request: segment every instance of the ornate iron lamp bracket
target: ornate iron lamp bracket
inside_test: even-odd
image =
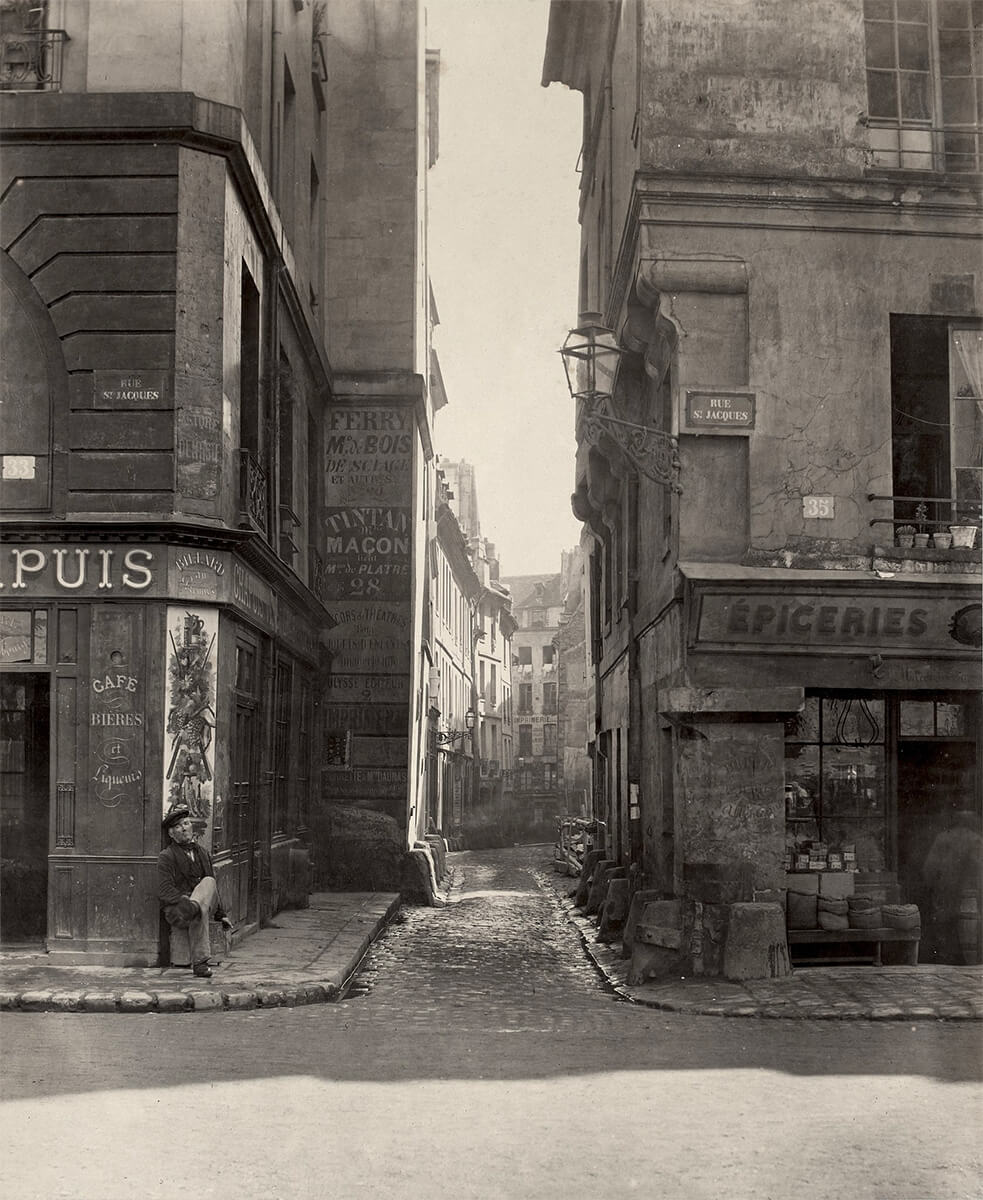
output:
[[[577,439],[595,447],[604,435],[610,437],[633,466],[644,476],[674,492],[681,492],[678,477],[680,468],[677,439],[666,432],[617,417],[613,411],[613,401],[619,365],[623,352],[613,331],[604,325],[598,313],[584,313],[581,317],[579,326],[570,332],[561,351],[570,392],[578,407]]]
[[[677,438],[663,431],[615,417],[610,411],[610,403],[608,397],[600,396],[591,403],[585,399],[584,409],[578,425],[578,437],[589,445],[596,446],[604,434],[611,438],[634,467],[644,476],[676,493],[682,492],[678,479],[680,467]]]

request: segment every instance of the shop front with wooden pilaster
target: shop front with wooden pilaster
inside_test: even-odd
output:
[[[137,965],[157,962],[161,948],[155,862],[162,844],[161,817],[175,803],[190,807],[199,840],[213,851],[222,896],[237,922],[248,926],[286,903],[296,903],[304,869],[289,852],[305,847],[305,770],[311,772],[317,633],[312,614],[282,598],[231,551],[144,541],[111,542],[94,534],[60,542],[8,542],[0,553],[0,808],[2,816],[2,937],[5,945],[43,945],[62,961]]]
[[[691,900],[711,904],[780,898],[784,892],[871,896],[877,903],[919,905],[922,962],[980,962],[979,891],[981,883],[980,608],[979,577],[912,575],[883,579],[864,571],[819,572],[683,563],[686,683],[649,693],[671,738],[676,889]]]

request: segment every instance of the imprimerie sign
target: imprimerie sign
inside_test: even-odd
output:
[[[685,429],[695,432],[722,432],[751,430],[755,425],[755,393],[749,392],[704,390],[687,390],[685,400]]]

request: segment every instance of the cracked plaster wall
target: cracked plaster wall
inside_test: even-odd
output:
[[[967,246],[949,238],[904,238],[833,230],[811,235],[773,231],[748,250],[750,319],[750,385],[757,395],[757,428],[751,439],[751,543],[754,548],[777,549],[804,539],[835,539],[863,550],[875,539],[868,521],[875,513],[866,496],[892,493],[890,312],[932,313],[930,284],[933,273],[957,273],[965,268]],[[819,520],[802,517],[802,497],[806,495],[833,495],[836,517]]]
[[[781,212],[764,209],[748,214],[744,227],[713,227],[699,220],[673,230],[670,243],[664,226],[655,223],[663,258],[743,257],[748,275],[746,335],[739,306],[746,298],[679,292],[661,299],[679,329],[678,404],[684,406],[686,387],[747,387],[756,394],[756,425],[747,441],[749,489],[744,495],[740,472],[719,473],[713,446],[722,437],[685,438],[680,558],[701,553],[708,536],[697,521],[687,524],[684,516],[712,498],[711,491],[725,489],[733,505],[748,507],[750,549],[771,551],[811,547],[823,552],[868,552],[876,536],[868,522],[883,510],[866,497],[892,493],[890,313],[966,315],[944,308],[946,292],[938,281],[963,274],[973,258],[968,237],[891,236],[919,226],[900,204],[896,213],[878,215],[879,232],[838,223],[818,211],[813,228],[780,229]],[[834,519],[804,518],[802,498],[810,494],[834,497]],[[727,550],[725,531],[715,528],[711,558],[741,558],[736,531]],[[721,302],[732,305],[731,339],[722,337]],[[741,354],[747,361],[746,380],[741,378]],[[746,348],[739,351],[737,341],[746,337]]]
[[[787,0],[699,0],[670,4],[660,0],[645,0],[643,25],[642,160],[664,169],[686,171],[727,171],[808,175],[858,175],[864,166],[867,130],[857,121],[866,108],[862,7],[858,0],[796,0],[793,20]]]

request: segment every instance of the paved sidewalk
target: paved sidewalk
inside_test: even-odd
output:
[[[544,869],[539,878],[554,894],[560,908],[581,934],[585,950],[614,991],[624,999],[659,1009],[696,1015],[796,1019],[850,1019],[904,1021],[927,1020],[983,1020],[983,966],[842,966],[797,968],[785,979],[739,982],[698,977],[651,980],[640,986],[627,985],[629,961],[620,956],[620,943],[606,945],[597,941],[597,922],[575,908],[568,894],[575,881]]]
[[[0,952],[0,1010],[27,1012],[121,1012],[150,1013],[236,1010],[320,1003],[341,999],[366,950],[397,912],[401,898],[396,893],[320,893],[312,896],[309,909],[280,911],[270,924],[236,944],[228,954],[213,946],[213,976],[209,979],[196,978],[188,968],[53,966],[45,953],[12,951]]]

